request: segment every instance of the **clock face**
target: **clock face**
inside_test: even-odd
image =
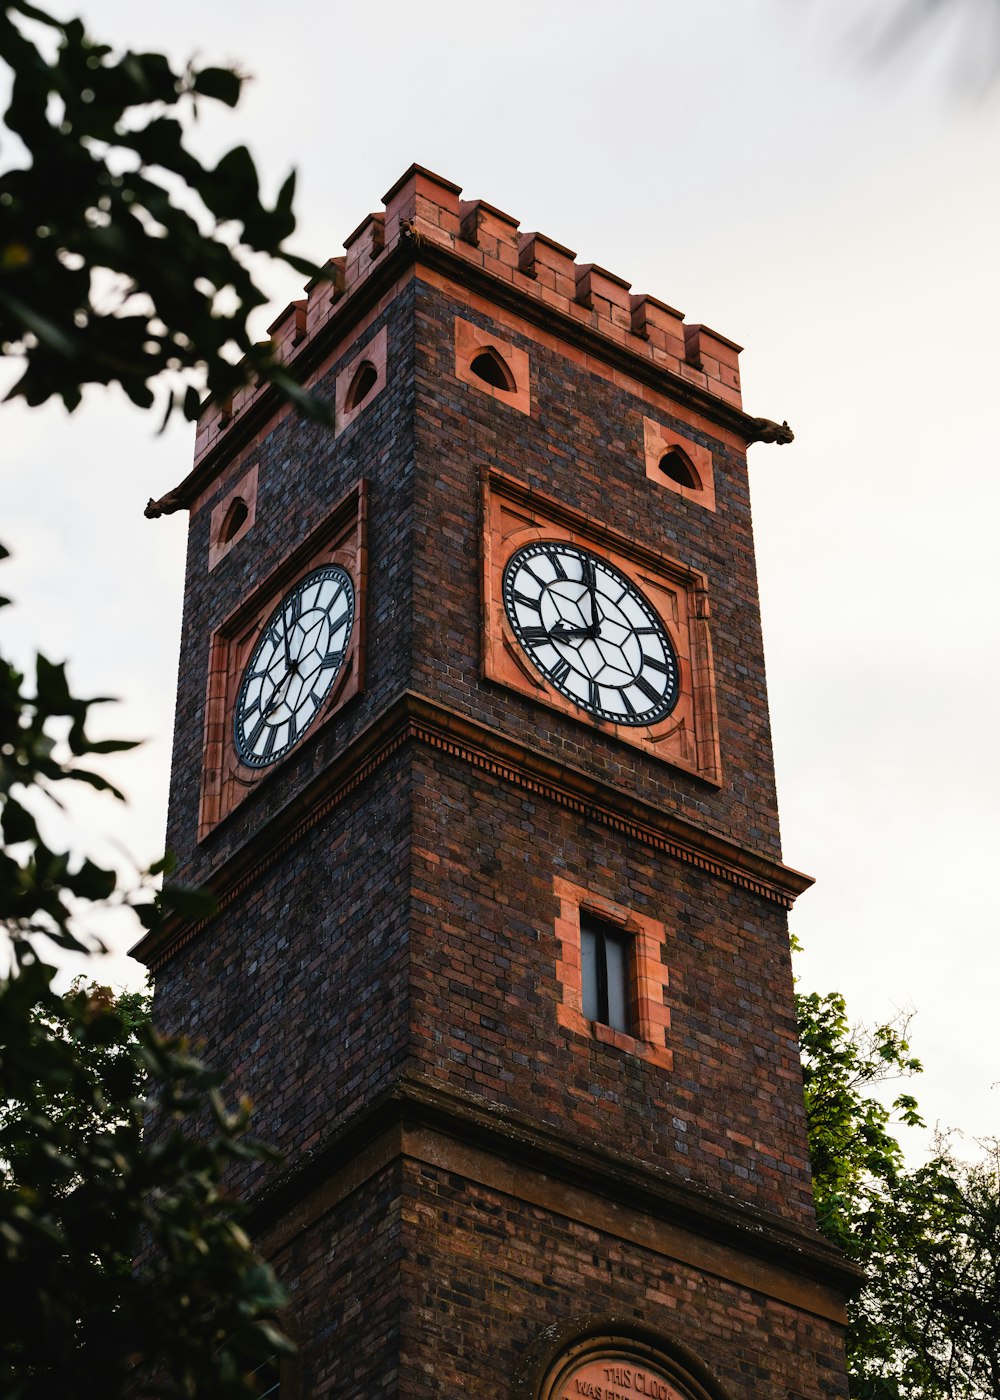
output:
[[[619,570],[599,556],[566,541],[543,541],[521,547],[508,561],[503,574],[503,602],[508,619],[521,648],[546,681],[590,715],[624,726],[647,726],[670,714],[679,699],[679,671],[676,654],[664,623],[640,590]]]
[[[313,570],[292,588],[269,618],[244,672],[235,708],[234,727],[235,748],[242,764],[260,769],[281,759],[310,727],[343,667],[354,624],[354,589],[350,576],[340,566],[330,565]]]

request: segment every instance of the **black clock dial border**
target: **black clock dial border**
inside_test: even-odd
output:
[[[285,756],[302,738],[316,720],[343,667],[349,648],[355,621],[355,588],[349,573],[338,564],[315,568],[284,595],[267,619],[241,678],[233,719],[233,740],[238,760],[246,767],[263,770]],[[323,610],[333,635],[347,622],[342,645],[318,658],[314,676],[306,670],[310,682],[285,720],[273,725],[268,716],[285,703],[289,689],[311,655],[292,661],[289,634],[301,617],[303,595],[313,586],[332,578],[339,587]],[[262,693],[248,706],[247,696],[250,685],[256,678],[262,681]],[[263,686],[267,677],[275,670],[273,690],[264,701]],[[270,730],[263,753],[255,750],[265,724]],[[276,735],[282,724],[288,727],[287,739],[276,748]],[[243,734],[255,711],[260,712],[251,734]],[[270,644],[271,653],[265,665],[259,665]],[[322,688],[316,689],[316,677],[323,677]],[[275,696],[284,688],[285,693],[276,705]],[[337,617],[331,620],[330,613],[336,609]]]
[[[507,619],[524,653],[542,677],[572,703],[593,717],[631,728],[648,727],[669,716],[679,700],[679,664],[668,629],[640,589],[616,567],[603,557],[566,540],[533,541],[515,551],[507,562],[502,576],[502,599]],[[628,596],[646,619],[647,626],[637,626],[629,619],[626,635],[635,638],[655,634],[663,651],[663,658],[648,654],[640,641],[641,666],[633,679],[622,686],[596,680],[585,665],[574,666],[558,648],[567,647],[577,652],[588,641],[601,641],[601,629],[609,620],[599,613],[601,596],[615,608]],[[584,590],[576,605],[581,614],[579,626],[560,625],[546,626],[542,616],[542,601],[548,588],[566,581],[581,583]],[[622,589],[616,600],[599,589],[598,572]],[[624,708],[612,710],[600,702],[600,691],[616,692]],[[546,558],[555,577],[543,580],[530,561]],[[538,615],[538,623],[522,624],[517,616],[517,604]],[[566,684],[571,672],[580,678],[586,688],[585,697]],[[639,709],[627,692],[634,686],[650,703]],[[568,558],[579,561],[581,578],[572,579],[566,566]],[[528,575],[539,588],[535,597],[524,592],[523,574]],[[538,655],[538,648],[549,647],[559,659],[549,662]]]

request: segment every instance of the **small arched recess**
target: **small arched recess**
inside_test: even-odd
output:
[[[672,445],[659,461],[659,469],[673,482],[690,490],[701,491],[702,481],[690,457],[679,445]]]
[[[515,392],[517,386],[512,372],[501,354],[492,346],[487,346],[472,359],[470,366],[471,372],[484,382],[494,388],[509,393]]]

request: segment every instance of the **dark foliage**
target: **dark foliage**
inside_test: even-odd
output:
[[[118,898],[134,905],[140,924],[152,929],[170,908],[205,909],[204,897],[188,890],[120,895],[114,872],[51,848],[42,837],[38,815],[60,786],[73,780],[114,791],[84,763],[127,744],[90,741],[86,727],[92,704],[71,695],[63,668],[39,658],[34,686],[0,658],[0,910],[14,967],[0,986],[0,1245],[6,1298],[0,1313],[0,1395],[19,1400],[81,1400],[140,1394],[252,1399],[259,1391],[254,1372],[289,1345],[270,1320],[285,1298],[270,1269],[257,1260],[224,1188],[226,1168],[234,1159],[267,1157],[267,1150],[247,1138],[248,1106],[230,1114],[220,1093],[220,1077],[201,1064],[187,1043],[160,1036],[149,1023],[141,996],[112,997],[103,989],[78,986],[62,997],[53,990],[54,970],[37,955],[42,935],[69,949],[83,946],[72,925],[75,910]],[[157,1126],[151,1135],[142,1129],[151,1114]]]
[[[325,418],[327,407],[305,391],[274,357],[270,342],[252,343],[246,318],[265,301],[247,265],[251,254],[277,258],[309,277],[323,275],[314,265],[284,250],[293,229],[294,174],[288,176],[271,208],[263,202],[253,159],[242,145],[226,153],[212,169],[203,165],[186,146],[184,119],[206,101],[235,106],[244,78],[228,69],[209,67],[175,72],[162,54],[120,53],[89,38],[80,20],[60,22],[24,0],[5,0],[0,6],[0,55],[11,70],[12,96],[4,123],[17,142],[5,141],[5,159],[17,163],[0,175],[0,352],[22,358],[25,370],[12,391],[34,405],[59,396],[70,411],[78,405],[85,385],[119,383],[133,402],[146,408],[154,404],[154,381],[162,385],[168,414],[175,405],[194,419],[203,389],[218,403],[254,377],[269,381],[307,412]]]
[[[867,1271],[868,1283],[850,1307],[847,1341],[851,1394],[857,1400],[983,1400],[1000,1396],[1000,1146],[986,1143],[982,1162],[960,1162],[942,1138],[932,1159],[916,1170],[907,1166],[895,1125],[923,1126],[915,1099],[910,1093],[896,1093],[886,1104],[877,1092],[890,1082],[919,1073],[922,1065],[910,1052],[906,1019],[870,1028],[851,1026],[840,994],[797,996],[817,1218],[821,1230]]]

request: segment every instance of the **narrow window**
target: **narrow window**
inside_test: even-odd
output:
[[[278,1356],[273,1355],[258,1365],[253,1374],[253,1379],[257,1392],[257,1400],[278,1400],[281,1390],[281,1370]]]
[[[679,485],[692,489],[701,490],[702,483],[694,466],[687,454],[678,446],[673,446],[664,454],[659,463],[660,470],[673,481]]]
[[[348,412],[357,408],[369,395],[377,383],[378,375],[376,368],[371,362],[366,360],[359,367],[353,379],[346,398],[345,407]]]
[[[588,1020],[600,1022],[622,1032],[630,1033],[632,1026],[629,989],[629,937],[621,930],[581,911],[581,945],[583,1013]]]
[[[221,526],[219,537],[219,543],[225,545],[232,542],[248,518],[249,510],[247,503],[241,496],[237,496],[232,501],[227,511]]]
[[[493,388],[512,393],[516,388],[513,375],[503,359],[495,349],[489,347],[476,355],[469,366],[474,374]]]
[[[284,1393],[292,1399],[298,1395],[298,1385],[284,1386],[287,1362],[297,1362],[297,1357],[282,1356],[276,1351],[242,1373],[244,1385],[240,1387],[240,1395],[247,1394],[247,1387],[252,1386],[254,1400],[281,1400]],[[231,1354],[225,1355],[232,1342],[231,1338],[218,1348],[213,1358],[220,1367],[229,1370],[236,1364],[236,1358]]]

